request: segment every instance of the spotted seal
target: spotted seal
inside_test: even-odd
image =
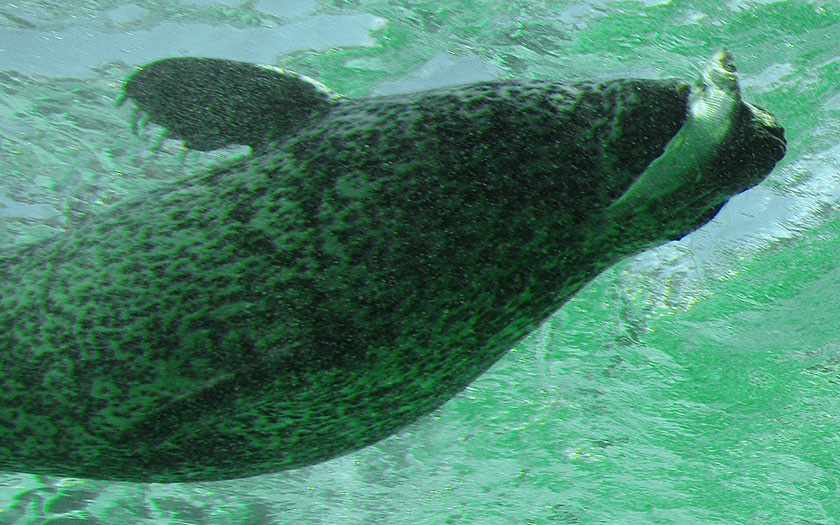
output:
[[[601,82],[493,81],[409,94],[354,100],[341,97],[313,81],[278,69],[215,59],[173,58],[143,66],[125,82],[125,93],[148,118],[194,149],[213,149],[233,143],[251,145],[254,155],[134,197],[86,220],[75,230],[2,255],[0,468],[66,476],[157,482],[215,480],[256,475],[313,464],[363,447],[390,435],[449,400],[605,268],[630,255],[689,233],[708,221],[729,197],[760,182],[786,152],[783,129],[770,114],[741,100],[732,58],[725,50],[712,59],[696,85],[678,80],[619,79]]]

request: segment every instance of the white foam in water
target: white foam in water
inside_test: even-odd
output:
[[[294,18],[306,15],[314,11],[319,7],[318,3],[311,0],[256,0],[255,5],[257,10],[282,18]]]
[[[0,193],[0,217],[13,217],[20,218],[43,219],[56,215],[57,213],[50,205],[42,204],[32,204],[22,203],[10,200]]]
[[[209,6],[218,5],[230,7],[233,7],[243,3],[242,0],[187,0],[184,4],[190,4],[202,6]]]
[[[127,4],[106,10],[102,14],[115,23],[125,23],[143,19],[147,14],[147,10],[135,4]]]
[[[439,53],[418,69],[405,77],[376,88],[372,91],[371,95],[386,95],[418,91],[474,82],[492,80],[502,76],[502,71],[499,67],[488,63],[479,56],[470,54],[454,56],[449,53]]]
[[[314,16],[280,27],[237,28],[190,23],[161,23],[150,30],[136,31],[118,34],[95,28],[73,27],[59,31],[47,32],[24,29],[0,31],[0,70],[11,70],[30,75],[35,74],[54,77],[79,77],[92,76],[91,68],[114,60],[136,65],[171,56],[200,56],[263,63],[273,63],[279,55],[300,49],[326,49],[333,47],[372,45],[369,32],[385,23],[381,18],[368,14]]]

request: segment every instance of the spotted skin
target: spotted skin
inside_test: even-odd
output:
[[[213,480],[249,476],[308,465],[347,453],[387,437],[457,394],[604,268],[641,250],[684,235],[706,222],[728,197],[760,181],[785,152],[781,128],[743,104],[715,161],[716,177],[663,196],[651,207],[616,223],[603,211],[627,190],[684,124],[690,85],[682,81],[624,79],[599,83],[490,82],[420,93],[360,100],[331,99],[327,110],[311,113],[290,137],[255,145],[256,155],[132,198],[88,219],[75,230],[3,256],[0,319],[0,467],[9,470],[93,478],[158,482]],[[153,93],[140,107],[164,126],[178,115],[160,113]]]

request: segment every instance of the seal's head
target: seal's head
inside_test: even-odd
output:
[[[707,63],[688,96],[686,120],[680,129],[667,144],[662,154],[650,163],[641,175],[607,210],[608,220],[637,228],[671,223],[669,237],[678,238],[708,221],[728,198],[759,183],[767,173],[766,166],[773,164],[784,156],[786,144],[782,127],[771,113],[743,101],[733,57],[728,50],[722,49]]]

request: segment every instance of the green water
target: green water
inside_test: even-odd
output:
[[[113,483],[8,473],[0,476],[0,524],[201,524],[568,524],[840,523],[840,145],[840,11],[832,2],[608,2],[496,1],[194,2],[177,9],[169,3],[137,0],[132,7],[116,2],[18,3],[1,9],[0,31],[59,31],[76,26],[101,31],[114,41],[166,21],[192,21],[238,28],[273,27],[282,43],[283,25],[321,15],[375,15],[381,22],[349,17],[347,24],[371,23],[369,44],[284,52],[279,64],[318,79],[351,96],[497,76],[552,78],[695,76],[698,65],[725,43],[736,55],[746,99],[771,110],[787,128],[789,154],[762,186],[738,197],[708,228],[609,270],[455,400],[393,438],[349,456],[301,470],[229,482],[175,485]],[[127,194],[215,162],[218,157],[190,155],[181,168],[179,146],[167,142],[156,156],[149,152],[153,136],[133,137],[127,129],[128,108],[113,109],[119,80],[134,64],[123,56],[87,79],[57,79],[39,70],[3,76],[0,111],[2,190],[17,202],[44,205],[58,213],[0,215],[1,244],[16,244],[72,227],[76,219]]]

